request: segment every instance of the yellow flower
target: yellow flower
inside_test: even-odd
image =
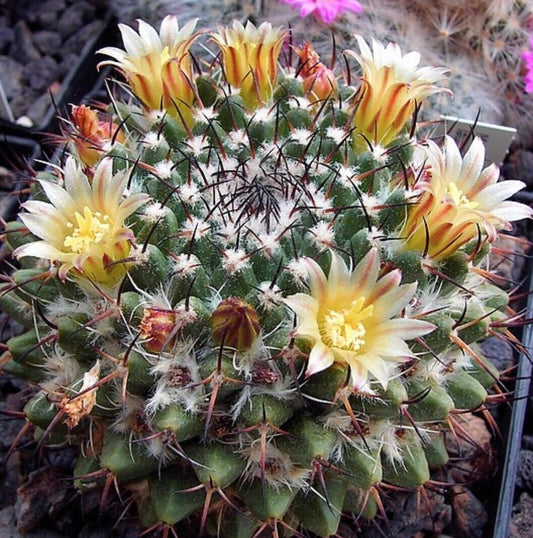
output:
[[[413,206],[399,235],[404,239],[403,249],[425,252],[427,256],[433,259],[441,259],[453,253],[467,242],[478,237],[480,232],[486,235],[490,243],[496,238],[498,230],[511,228],[510,222],[531,217],[533,213],[531,208],[523,204],[506,200],[525,186],[522,181],[510,180],[498,182],[499,168],[494,164],[484,168],[485,150],[482,140],[478,137],[474,139],[463,159],[454,140],[447,136],[442,150],[432,141],[427,142],[424,168],[415,188],[418,192],[417,204]]]
[[[414,356],[405,341],[431,332],[435,326],[424,321],[396,317],[412,299],[416,289],[416,283],[400,285],[401,274],[398,269],[380,277],[380,263],[378,251],[374,247],[351,272],[339,254],[331,251],[331,266],[327,278],[318,264],[310,258],[302,258],[308,273],[310,295],[300,292],[283,300],[297,315],[297,326],[293,333],[293,337],[310,342],[311,348],[306,375],[311,375],[327,368],[335,362],[349,365],[353,384],[356,389],[367,388],[370,373],[386,389],[389,380],[396,374],[396,364]]]
[[[217,33],[211,35],[213,40],[222,50],[222,67],[227,81],[232,87],[240,89],[240,94],[247,107],[251,109],[263,104],[269,100],[277,78],[278,66],[278,57],[287,32],[279,28],[272,28],[270,23],[263,23],[257,28],[249,20],[245,26],[235,20],[232,28],[219,28]]]
[[[97,51],[114,59],[103,61],[99,65],[113,65],[121,71],[127,80],[134,94],[141,100],[145,107],[151,110],[165,109],[173,117],[181,117],[187,125],[192,125],[192,115],[191,108],[195,97],[193,77],[189,48],[200,33],[193,33],[197,20],[192,20],[180,30],[176,17],[168,14],[163,20],[158,34],[154,28],[142,20],[138,20],[138,34],[128,25],[119,24],[125,50],[114,47],[106,47]]]
[[[117,125],[109,119],[101,119],[97,110],[92,109],[84,105],[78,106],[72,105],[71,115],[72,131],[66,134],[66,138],[72,141],[77,155],[82,162],[89,167],[93,167],[101,158],[102,154],[113,141],[120,143],[124,142],[124,136]]]
[[[128,179],[128,170],[112,175],[112,159],[104,157],[95,170],[91,185],[87,177],[71,156],[66,162],[64,176],[65,188],[45,179],[39,182],[50,203],[37,200],[29,200],[22,205],[27,212],[19,215],[28,230],[42,240],[22,245],[13,252],[17,258],[31,256],[47,259],[59,265],[59,277],[64,280],[70,270],[76,275],[107,286],[112,286],[118,283],[127,272],[129,265],[126,261],[132,248],[133,234],[124,224],[124,220],[149,198],[144,194],[136,194],[123,199],[123,192]]]
[[[374,147],[378,146],[385,147],[390,146],[405,129],[416,108],[428,95],[446,90],[437,85],[442,79],[447,69],[431,67],[418,67],[421,55],[415,51],[402,55],[399,45],[390,42],[386,47],[376,40],[372,40],[372,51],[361,36],[355,35],[360,49],[360,55],[352,51],[346,51],[358,61],[362,69],[362,83],[355,97],[356,109],[354,119],[354,142],[356,149],[362,151],[368,148],[368,142]]]

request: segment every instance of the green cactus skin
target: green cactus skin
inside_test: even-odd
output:
[[[0,363],[4,371],[36,384],[36,392],[23,410],[39,436],[81,445],[74,484],[80,490],[102,486],[106,474],[119,485],[143,489],[136,505],[145,527],[199,528],[215,537],[251,538],[267,528],[334,536],[344,512],[366,520],[377,516],[380,483],[416,490],[430,480],[430,471],[446,465],[448,458],[443,438],[454,420],[454,412],[481,408],[500,375],[475,345],[492,331],[492,321],[506,320],[509,295],[480,276],[491,250],[469,243],[437,262],[418,250],[403,250],[400,232],[413,206],[406,164],[412,162],[414,141],[403,131],[393,146],[356,153],[351,138],[354,87],[341,87],[334,98],[313,105],[293,67],[281,70],[270,101],[256,110],[248,110],[241,96],[226,92],[220,69],[215,67],[193,80],[201,103],[191,127],[168,114],[147,114],[135,100],[114,103],[109,110],[127,135],[127,144],[116,144],[101,155],[113,160],[113,172],[128,169],[128,190],[150,194],[150,201],[127,218],[126,225],[133,235],[125,279],[110,289],[71,273],[63,280],[41,260],[27,256],[0,287],[0,305],[25,331],[9,339]],[[397,359],[385,382],[369,367],[368,382],[354,387],[350,366],[337,359],[319,372],[306,373],[314,342],[297,332],[295,314],[284,301],[295,294],[313,294],[304,266],[310,260],[328,276],[336,252],[351,272],[377,249],[379,278],[394,273],[412,292],[412,299],[394,316],[433,323],[433,332],[407,341],[409,351]],[[6,244],[10,251],[39,239],[15,221],[6,225]],[[228,321],[216,308],[236,304],[249,315]],[[86,387],[85,378],[98,360],[101,366],[96,381]],[[88,409],[73,410],[66,405],[86,402]],[[66,418],[78,423],[69,429]]]

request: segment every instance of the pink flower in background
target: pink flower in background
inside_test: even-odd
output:
[[[527,72],[524,77],[525,87],[525,93],[533,93],[533,34],[530,37],[530,51],[525,51],[522,53],[522,57],[526,65]]]
[[[281,0],[281,1],[300,9],[299,16],[304,17],[312,13],[317,18],[328,24],[332,23],[338,16],[345,12],[350,11],[357,13],[361,13],[363,9],[359,2],[352,0]]]

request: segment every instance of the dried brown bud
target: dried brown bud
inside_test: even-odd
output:
[[[140,323],[140,334],[141,338],[145,339],[144,345],[148,351],[154,353],[158,353],[170,349],[175,340],[176,330],[176,313],[172,310],[168,310],[157,308],[144,308],[143,317]]]

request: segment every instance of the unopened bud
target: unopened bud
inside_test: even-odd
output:
[[[222,300],[213,313],[211,319],[214,340],[218,344],[224,344],[225,346],[234,348],[240,351],[244,351],[250,348],[260,331],[260,326],[258,313],[251,305],[236,297],[230,297]]]

